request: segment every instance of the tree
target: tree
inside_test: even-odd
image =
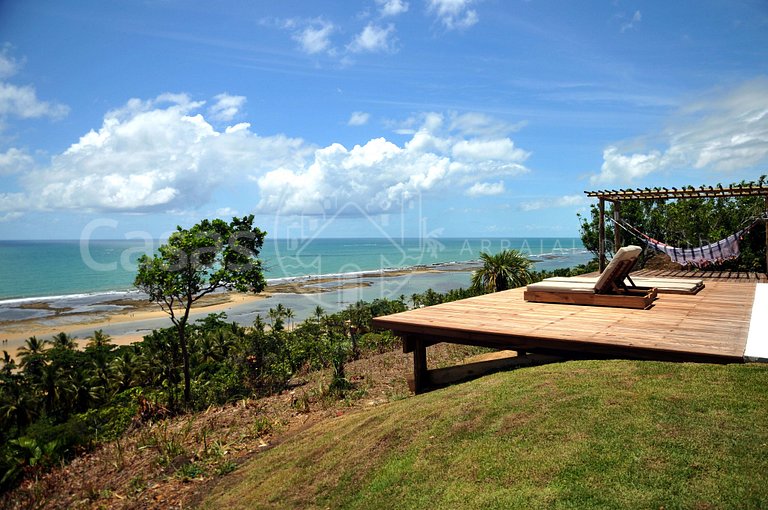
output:
[[[150,301],[157,302],[169,316],[176,329],[183,360],[184,384],[184,402],[188,405],[191,397],[189,355],[187,340],[187,323],[192,305],[204,296],[221,289],[258,293],[266,286],[258,256],[266,233],[253,226],[253,215],[234,219],[229,223],[219,219],[202,221],[188,229],[178,228],[159,249],[157,255],[151,257],[144,255],[139,260],[138,273],[134,283],[136,287],[149,295]]]
[[[497,292],[525,285],[532,281],[531,267],[532,262],[516,250],[508,249],[493,255],[482,251],[480,258],[483,263],[483,267],[475,271],[472,276],[472,288],[479,291],[492,292]]]
[[[680,199],[676,200],[622,200],[620,210],[621,218],[652,238],[672,246],[693,248],[721,240],[743,228],[748,221],[764,212],[765,202],[762,196]],[[725,269],[741,271],[765,271],[765,224],[758,224],[751,233],[740,241],[741,254],[739,259],[712,264],[712,269]],[[593,204],[586,216],[579,215],[581,239],[586,249],[599,257],[599,208]],[[606,221],[605,249],[607,253],[615,253],[612,223]],[[645,244],[644,239],[635,237],[623,231],[623,244]],[[766,185],[766,175],[753,182],[743,181],[735,185]],[[608,202],[605,213],[607,218],[613,218],[614,205]]]
[[[87,347],[93,349],[100,349],[105,348],[109,346],[112,340],[109,334],[104,333],[102,329],[98,329],[100,330],[95,330],[93,334],[88,339]]]

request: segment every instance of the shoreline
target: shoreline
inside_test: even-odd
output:
[[[114,345],[126,345],[140,341],[153,330],[173,326],[168,315],[138,291],[106,291],[102,293],[0,300],[0,350],[5,350],[15,357],[17,349],[31,336],[46,339],[63,332],[74,337],[79,346],[84,346],[94,331],[104,329],[110,336]],[[306,306],[303,299],[313,300],[312,296],[339,295],[338,301],[331,308],[350,304],[349,291],[371,295],[371,291],[381,289],[409,276],[417,275],[426,277],[444,275],[448,279],[453,275],[467,274],[480,266],[480,262],[472,260],[420,265],[407,267],[321,275],[309,275],[269,279],[266,289],[257,295],[232,292],[219,292],[205,297],[191,309],[190,323],[210,313],[226,312],[230,320],[246,324],[253,320],[254,314],[265,313],[268,304],[262,304],[264,300],[281,297],[291,306]],[[423,292],[426,287],[421,290],[411,288],[410,292]],[[549,257],[534,262],[545,262]]]
[[[6,350],[14,358],[26,339],[32,336],[47,339],[61,332],[71,334],[87,329],[91,332],[118,324],[123,325],[136,324],[136,332],[109,336],[113,345],[128,345],[141,341],[146,334],[141,332],[141,323],[166,319],[171,327],[170,317],[157,304],[146,299],[139,299],[137,294],[137,300],[126,297],[100,302],[100,306],[115,307],[113,309],[79,312],[70,307],[55,306],[55,300],[39,299],[20,303],[17,309],[49,311],[54,315],[24,319],[0,321],[0,350]],[[363,272],[353,275],[342,275],[335,277],[297,277],[291,281],[268,286],[260,294],[248,294],[224,291],[206,296],[193,306],[192,314],[225,312],[237,307],[247,305],[282,294],[317,294],[374,285],[368,279],[390,277],[394,278],[423,273],[451,273],[458,269],[442,270],[430,267],[421,266],[399,270]],[[76,336],[75,340],[80,348],[86,345],[88,337]]]

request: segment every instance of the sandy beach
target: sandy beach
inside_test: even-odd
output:
[[[67,324],[53,325],[43,325],[41,320],[7,321],[0,324],[0,338],[8,341],[2,343],[2,348],[12,354],[23,344],[25,339],[31,336],[36,336],[40,338],[48,338],[60,332],[64,332],[68,334],[85,329],[98,330],[114,324],[138,322],[155,319],[163,319],[169,316],[155,302],[137,301],[121,301],[125,308],[117,312],[107,312],[76,314],[70,317]],[[238,293],[225,293],[205,297],[193,308],[194,312],[214,313],[228,310],[235,306],[245,304],[266,298],[265,294],[253,295]],[[117,345],[126,345],[143,339],[141,334],[112,336],[113,343]],[[77,337],[78,343],[83,345],[87,344],[87,339]],[[171,325],[170,318],[167,325]]]
[[[67,308],[56,308],[44,300],[25,303],[20,308],[52,312],[49,317],[9,321],[0,321],[0,350],[8,351],[13,357],[26,339],[32,336],[47,339],[61,332],[74,336],[81,348],[88,342],[87,337],[91,332],[117,325],[136,326],[131,333],[110,335],[115,345],[126,345],[141,341],[146,333],[141,332],[140,324],[163,324],[169,328],[172,324],[168,315],[158,304],[138,299],[118,299],[103,303],[120,309],[103,311],[78,313]],[[318,277],[312,278],[300,278],[270,286],[258,295],[229,292],[213,294],[201,299],[192,309],[193,315],[228,312],[236,307],[242,307],[279,294],[314,294],[372,285],[370,278],[389,277],[395,278],[418,273],[437,273],[442,272],[433,268],[418,267],[395,271],[365,273],[353,278]]]

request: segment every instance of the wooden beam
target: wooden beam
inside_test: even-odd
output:
[[[613,204],[614,234],[614,252],[615,254],[622,245],[621,232],[618,222],[620,221],[620,201],[616,200]]]
[[[766,217],[764,221],[765,233],[765,250],[766,248],[765,258],[766,264],[765,271],[768,275],[768,195],[766,195],[765,200],[765,215]]]
[[[414,394],[420,394],[427,388],[428,382],[428,374],[426,352],[426,345],[418,336],[414,340],[413,358],[414,362]]]
[[[599,271],[602,273],[606,266],[605,247],[605,221],[604,217],[605,211],[605,201],[602,197],[599,200],[599,245],[598,249],[599,253]]]
[[[756,196],[768,196],[768,186],[751,184],[747,186],[711,187],[702,186],[698,188],[691,187],[680,189],[674,188],[670,189],[662,188],[648,189],[631,189],[585,191],[588,197],[601,198],[612,201],[621,200],[643,200],[689,198],[714,198]]]

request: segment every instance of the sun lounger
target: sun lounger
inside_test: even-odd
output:
[[[544,281],[528,285],[524,294],[525,301],[553,303],[619,307],[645,309],[650,307],[657,294],[657,290],[653,287],[627,286],[626,281],[642,250],[639,246],[628,246],[618,250],[610,263],[595,281]]]
[[[625,285],[630,288],[636,286],[643,287],[656,288],[659,294],[695,294],[705,287],[703,280],[699,279],[654,278],[650,277],[639,277],[631,276],[624,281]],[[542,281],[546,282],[596,283],[599,277],[579,276],[574,277],[553,277]]]

